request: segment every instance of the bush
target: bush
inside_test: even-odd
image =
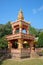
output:
[[[38,47],[43,47],[43,33],[42,31],[39,35],[38,43]]]
[[[8,47],[8,43],[6,39],[4,38],[6,37],[4,37],[0,39],[0,48],[3,49],[7,48]]]

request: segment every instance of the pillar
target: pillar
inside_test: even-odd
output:
[[[34,46],[33,48],[34,42],[32,41],[30,41],[30,56],[32,59],[35,55]]]
[[[19,27],[19,33],[22,33],[22,22],[20,20]]]
[[[34,45],[34,41],[31,41],[30,46],[31,50],[30,57],[32,58],[36,58],[40,56],[36,53],[33,45]]]
[[[19,33],[22,33],[22,28],[19,28]]]
[[[29,34],[29,26],[27,29],[27,34]]]
[[[10,48],[12,48],[12,44],[11,41],[8,41],[8,48],[12,49]]]
[[[30,50],[32,53],[33,49],[33,45],[34,45],[33,41],[30,41]]]
[[[22,49],[23,47],[23,40],[22,39],[18,39],[18,49]]]
[[[14,28],[12,32],[14,35],[16,30],[16,29]]]

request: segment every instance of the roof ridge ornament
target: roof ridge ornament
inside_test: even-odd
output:
[[[18,14],[18,20],[24,20],[24,18],[22,10],[20,9],[19,13]]]

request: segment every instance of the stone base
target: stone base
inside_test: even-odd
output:
[[[34,50],[32,52],[31,50],[30,57],[33,58],[38,58],[39,56]]]
[[[28,49],[12,49],[11,52],[11,57],[13,58],[17,58],[15,59],[20,58],[26,58],[30,57],[30,50]]]

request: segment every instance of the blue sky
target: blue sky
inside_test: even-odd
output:
[[[0,0],[0,24],[4,24],[8,22],[8,21],[12,21],[12,22],[17,20],[18,13],[20,9],[22,9],[24,16],[25,20],[30,22],[33,27],[41,29],[42,27],[43,29],[43,0]]]

